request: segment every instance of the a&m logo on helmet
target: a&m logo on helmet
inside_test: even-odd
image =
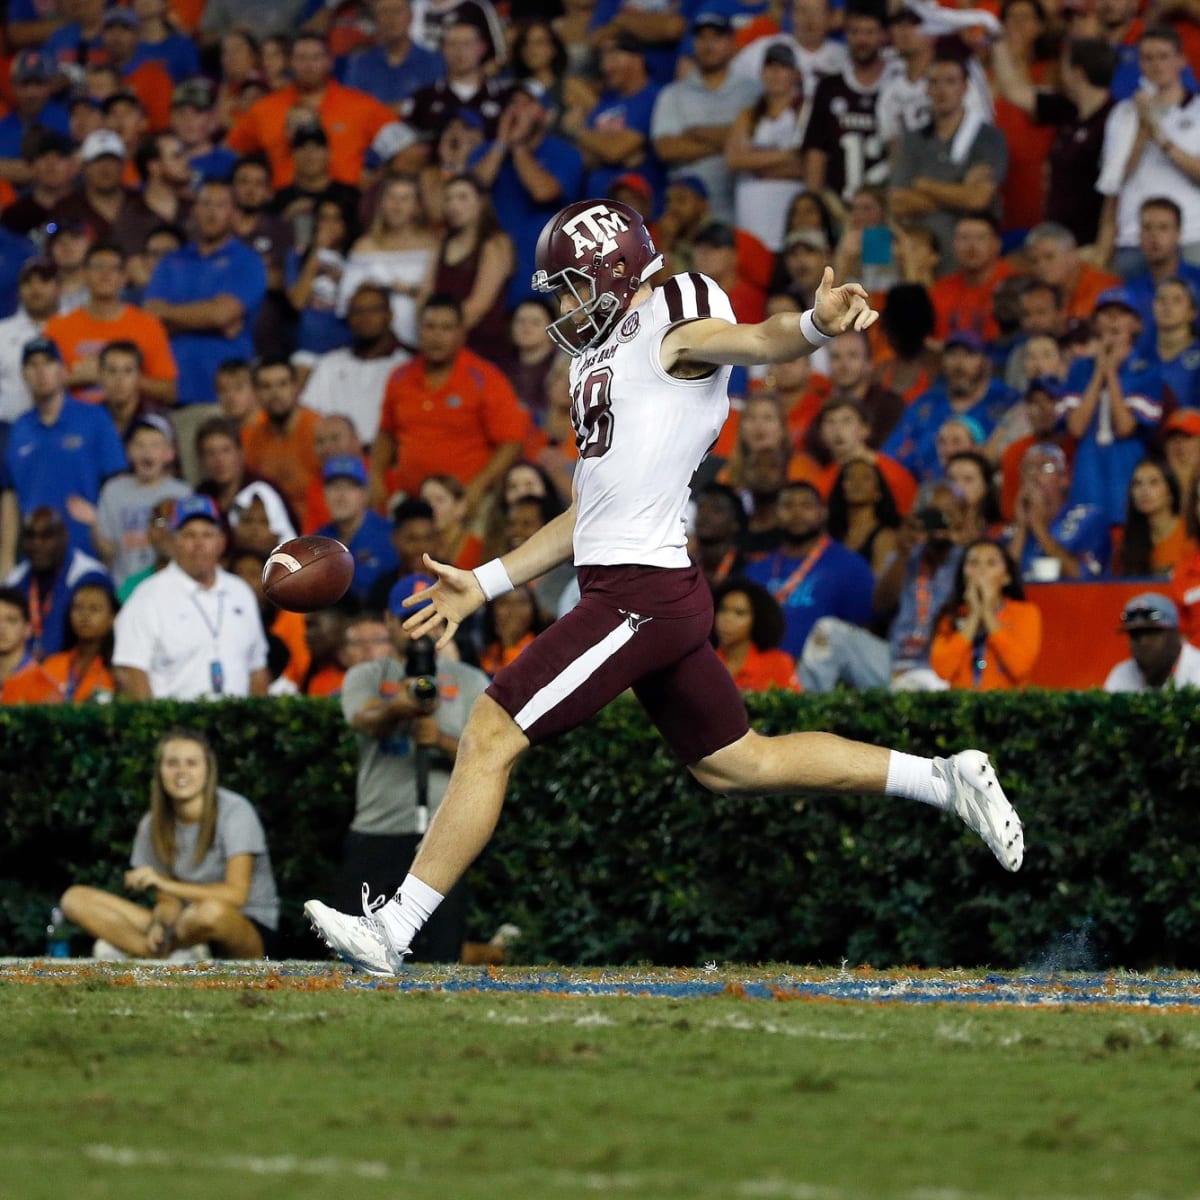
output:
[[[617,235],[629,229],[629,223],[624,215],[604,205],[596,205],[576,215],[562,226],[562,232],[572,239],[575,253],[582,258],[591,252],[604,257],[618,248]]]

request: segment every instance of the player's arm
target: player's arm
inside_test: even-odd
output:
[[[790,361],[807,356],[843,331],[867,329],[879,315],[871,309],[868,295],[861,285],[853,283],[835,287],[832,268],[827,266],[815,297],[813,309],[806,313],[779,313],[756,325],[739,325],[713,318],[694,321],[676,327],[664,337],[660,352],[662,366],[668,371],[691,365],[723,365],[746,366]]]
[[[539,576],[572,557],[576,504],[574,498],[570,507],[539,530],[520,546],[502,557],[494,559],[473,571],[465,571],[424,556],[425,566],[438,579],[434,587],[418,593],[405,602],[405,607],[424,606],[406,620],[405,627],[412,637],[437,636],[439,650],[451,641],[460,624],[487,601]]]

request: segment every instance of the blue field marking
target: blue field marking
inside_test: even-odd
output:
[[[410,966],[397,978],[377,978],[355,973],[342,964],[323,962],[213,962],[176,966],[147,960],[111,963],[80,959],[0,959],[0,984],[61,984],[106,982],[116,986],[213,989],[393,991],[407,993],[540,995],[550,997],[653,997],[683,999],[727,997],[756,1001],[881,1004],[934,1004],[1039,1008],[1090,1007],[1200,1011],[1200,974],[1170,970],[1146,972],[994,972],[960,969],[901,969],[714,966],[699,968],[573,968]]]

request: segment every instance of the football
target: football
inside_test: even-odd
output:
[[[313,612],[333,605],[347,592],[354,573],[354,559],[347,547],[335,539],[309,534],[284,542],[271,553],[264,566],[262,580],[265,594],[273,603],[286,610],[302,613]]]

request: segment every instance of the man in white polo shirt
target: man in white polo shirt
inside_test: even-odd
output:
[[[138,585],[117,617],[113,669],[118,694],[133,699],[195,699],[268,694],[267,645],[255,597],[248,584],[218,566],[225,544],[218,511],[210,497],[194,496],[177,501],[172,521],[174,547],[171,563]]]
[[[1182,213],[1182,256],[1186,262],[1200,264],[1200,96],[1187,90],[1181,80],[1186,64],[1178,34],[1171,27],[1151,26],[1140,36],[1138,53],[1143,82],[1135,96],[1116,105],[1107,119],[1096,190],[1105,197],[1097,242],[1104,261],[1112,256],[1114,269],[1124,277],[1146,269],[1140,245],[1140,209],[1145,200],[1163,195],[1175,201]]]

